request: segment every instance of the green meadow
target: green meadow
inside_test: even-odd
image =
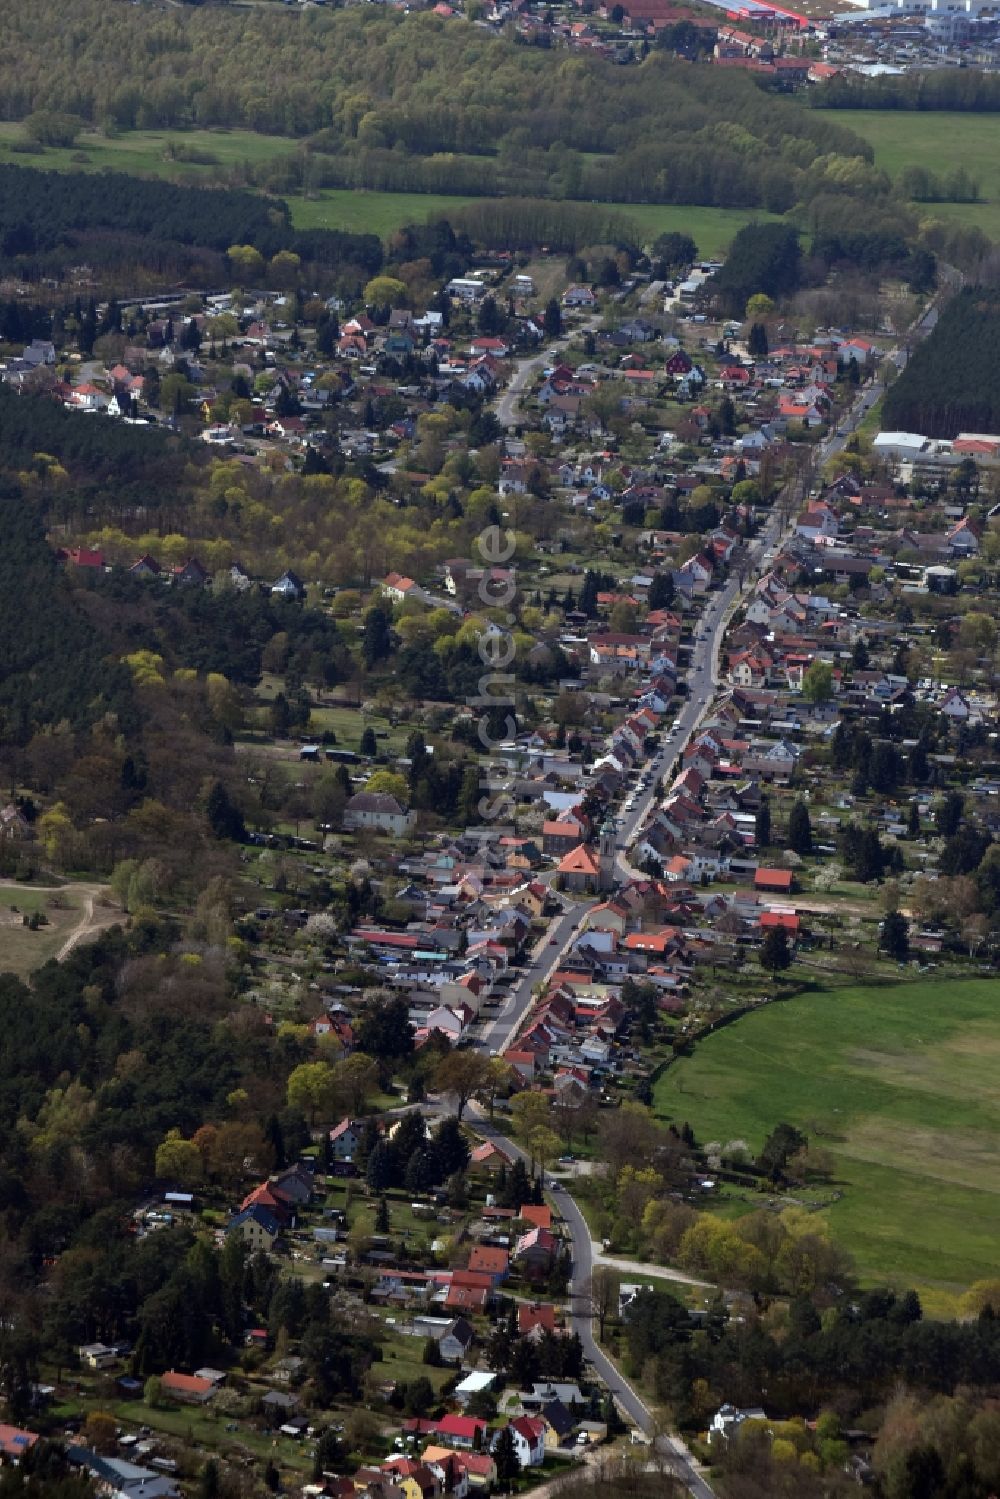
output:
[[[429,217],[440,217],[479,200],[471,197],[410,193],[345,190],[324,190],[309,198],[288,197],[296,227],[306,228],[320,227],[376,233],[385,238],[405,223],[423,222]],[[670,231],[688,232],[694,238],[702,255],[712,257],[725,251],[736,232],[753,218],[764,220],[775,216],[746,210],[677,205],[616,203],[605,205],[634,220],[640,239],[645,240]]]
[[[830,119],[851,129],[874,146],[876,164],[895,178],[907,166],[921,166],[941,176],[961,166],[979,181],[983,202],[966,204],[918,204],[921,213],[979,227],[992,238],[1000,238],[1000,114],[956,112],[861,110],[829,111]]]
[[[26,139],[22,123],[4,122],[0,124],[0,161],[50,170],[73,171],[114,170],[141,176],[160,176],[193,181],[218,175],[219,171],[245,162],[259,163],[293,152],[298,144],[293,138],[263,135],[247,130],[138,131],[109,137],[100,132],[83,132],[73,147],[46,147],[28,152],[16,149]],[[205,157],[201,163],[177,160],[170,156],[171,146],[184,153]]]
[[[693,1055],[670,1066],[657,1083],[655,1107],[665,1118],[690,1122],[700,1142],[743,1139],[756,1151],[773,1125],[785,1120],[806,1131],[812,1143],[832,1153],[841,1198],[825,1210],[833,1235],[853,1253],[863,1279],[918,1286],[930,1305],[945,1309],[969,1282],[996,1275],[1000,1230],[1000,981],[931,981],[823,989],[751,1013],[698,1045]]]

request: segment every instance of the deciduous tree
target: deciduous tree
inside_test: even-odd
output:
[[[456,1105],[456,1117],[460,1120],[470,1098],[486,1085],[490,1077],[489,1060],[478,1052],[470,1050],[454,1050],[439,1062],[433,1074],[432,1085],[435,1090],[454,1097]]]

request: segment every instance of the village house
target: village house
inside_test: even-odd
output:
[[[481,1418],[449,1414],[437,1422],[435,1433],[436,1437],[447,1442],[460,1449],[469,1449],[480,1448],[487,1434],[489,1424]]]
[[[242,1238],[251,1254],[261,1251],[271,1252],[280,1233],[280,1225],[276,1217],[262,1206],[253,1205],[231,1217],[226,1229],[226,1235],[237,1234]]]
[[[166,1397],[184,1403],[202,1405],[207,1403],[215,1392],[218,1381],[212,1378],[185,1374],[170,1369],[161,1375],[161,1388]]]
[[[329,1151],[337,1161],[352,1162],[361,1143],[362,1133],[361,1128],[348,1118],[345,1118],[329,1131]]]
[[[458,1317],[450,1322],[438,1340],[439,1351],[444,1359],[459,1362],[466,1358],[475,1339],[475,1331],[466,1318]]]
[[[540,1417],[520,1416],[508,1422],[518,1460],[522,1470],[541,1466],[545,1458],[545,1423]],[[494,1451],[500,1438],[500,1430],[494,1436],[493,1445]]]
[[[416,813],[405,810],[393,795],[387,792],[373,792],[361,791],[352,796],[346,804],[343,819],[344,828],[349,831],[364,830],[383,832],[395,837],[405,837],[416,824]]]

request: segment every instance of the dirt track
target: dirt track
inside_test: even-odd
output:
[[[97,904],[100,899],[110,894],[110,887],[104,884],[84,882],[60,886],[26,886],[23,882],[9,881],[0,881],[0,890],[32,891],[49,891],[53,894],[72,891],[83,895],[84,899],[76,922],[66,935],[55,955],[57,961],[64,960],[76,945],[112,925],[122,917],[121,911],[115,906]]]

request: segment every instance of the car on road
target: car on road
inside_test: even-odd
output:
[[[555,936],[548,941],[550,946],[558,944],[558,940]]]

